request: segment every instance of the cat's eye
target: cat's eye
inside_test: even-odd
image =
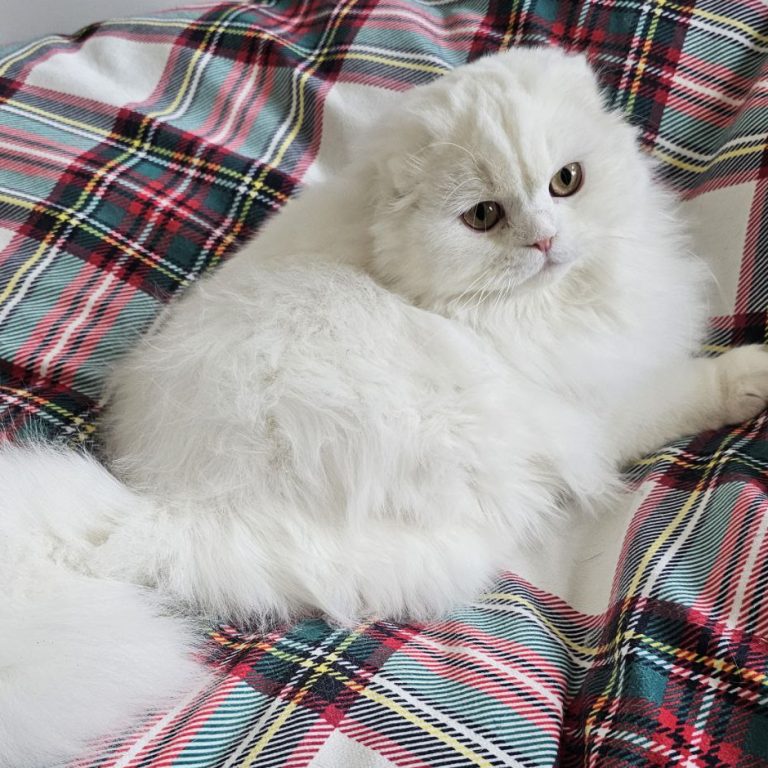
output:
[[[464,224],[475,231],[486,232],[490,230],[497,225],[505,215],[503,207],[498,203],[494,201],[484,201],[477,204],[462,214],[461,219]]]
[[[574,194],[581,188],[583,181],[583,170],[581,164],[577,162],[572,162],[564,166],[554,174],[550,181],[549,190],[550,194],[554,197],[566,197]]]

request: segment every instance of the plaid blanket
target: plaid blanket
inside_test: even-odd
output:
[[[91,25],[71,38],[53,36],[0,50],[0,421],[4,440],[40,436],[76,444],[91,440],[106,366],[131,344],[173,294],[224,259],[297,189],[340,166],[349,141],[396,93],[492,50],[523,44],[556,44],[590,53],[613,105],[631,116],[670,184],[680,191],[697,247],[718,280],[708,351],[765,339],[768,268],[768,10],[762,0],[512,0],[432,0],[276,0],[261,4],[232,2],[184,8],[153,16]],[[215,627],[206,646],[218,679],[172,712],[151,713],[141,730],[105,742],[82,766],[273,766],[298,767],[469,766],[768,766],[768,435],[763,415],[752,422],[666,447],[629,470],[636,491],[631,507],[597,521],[575,520],[567,536],[543,552],[524,554],[488,595],[440,623],[422,627],[379,622],[343,632],[315,619],[259,637],[234,627]]]

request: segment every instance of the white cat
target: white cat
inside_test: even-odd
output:
[[[571,504],[592,507],[617,488],[619,465],[671,439],[753,417],[768,400],[768,356],[757,346],[736,350],[716,359],[694,358],[705,324],[704,278],[673,217],[674,202],[654,181],[652,164],[637,149],[634,132],[617,114],[606,111],[586,61],[552,50],[516,50],[473,63],[407,95],[345,172],[292,200],[256,239],[212,276],[194,284],[114,371],[104,433],[113,470],[126,488],[90,459],[63,453],[7,451],[0,462],[0,531],[4,537],[0,573],[10,604],[0,603],[0,686],[29,679],[25,657],[8,638],[37,621],[53,639],[101,621],[103,631],[160,642],[160,651],[137,648],[166,671],[158,687],[181,688],[191,679],[180,638],[186,630],[142,604],[138,585],[155,587],[162,598],[207,616],[259,624],[318,611],[341,623],[372,616],[430,619],[476,596],[502,566],[513,542],[546,531],[547,521]],[[96,700],[119,709],[119,697],[100,681],[116,677],[96,648],[86,684],[74,669],[60,671],[56,706],[78,685],[90,698],[66,726],[73,738],[97,732],[88,721]],[[83,620],[76,603],[100,586],[128,591],[138,608],[132,627],[106,602],[102,615]],[[36,597],[36,589],[65,591],[72,606],[69,618]],[[0,695],[0,739],[25,727]],[[0,745],[0,765],[19,765],[18,752]],[[61,651],[57,640],[39,665],[54,665]],[[152,694],[142,688],[133,698],[134,709]]]

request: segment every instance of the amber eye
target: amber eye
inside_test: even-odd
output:
[[[461,215],[461,219],[465,225],[474,230],[483,232],[487,232],[497,225],[500,220],[504,217],[504,209],[499,203],[492,201],[483,201],[466,211]]]
[[[581,188],[583,181],[583,171],[580,163],[574,162],[562,167],[550,180],[549,191],[553,197],[566,197],[574,194]]]

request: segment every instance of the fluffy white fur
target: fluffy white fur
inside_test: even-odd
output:
[[[37,477],[34,506],[13,473],[3,480],[21,489],[8,499],[3,485],[2,520],[18,567],[1,573],[18,584],[6,612],[22,627],[40,623],[51,641],[36,669],[69,657],[72,635],[82,626],[97,659],[82,663],[82,686],[100,686],[90,701],[109,702],[77,710],[65,727],[75,733],[93,711],[119,706],[107,687],[111,674],[135,669],[102,656],[116,650],[77,613],[83,602],[104,606],[103,622],[136,644],[135,657],[156,665],[158,633],[168,641],[161,651],[172,656],[176,625],[138,605],[140,584],[207,616],[260,623],[318,611],[342,623],[368,616],[429,619],[476,595],[505,561],[511,542],[540,533],[570,503],[590,508],[616,490],[619,464],[673,438],[753,417],[768,398],[768,355],[751,346],[715,359],[695,359],[705,319],[704,279],[672,215],[674,203],[653,180],[653,169],[621,116],[606,111],[585,60],[550,50],[518,50],[474,63],[404,96],[399,107],[345,172],[292,200],[255,241],[213,275],[194,285],[114,371],[104,433],[112,468],[132,493],[86,458],[56,454],[25,457],[25,470]],[[488,233],[476,233],[461,223],[460,214],[484,199],[502,203],[508,218]],[[553,174],[570,161],[583,164],[585,185],[572,197],[554,199],[547,190]],[[99,577],[105,590],[125,590],[139,617],[109,612],[108,603],[87,597]],[[156,692],[171,688],[189,672],[185,663],[168,661]],[[41,574],[72,599],[34,603]],[[18,669],[27,656],[0,641],[0,685],[6,685],[6,655]],[[26,717],[31,729],[48,700],[31,701]],[[42,529],[43,548],[19,549]],[[532,245],[551,236],[549,255]],[[71,690],[77,673],[62,665]],[[12,672],[20,683],[36,672]],[[17,717],[10,730],[25,735]]]
[[[0,455],[0,701],[0,767],[13,768],[59,765],[78,754],[92,737],[126,725],[131,719],[146,715],[148,707],[163,707],[206,681],[206,674],[192,658],[197,635],[187,621],[169,616],[157,592],[129,583],[96,577],[91,566],[94,555],[120,521],[145,505],[93,460],[75,453],[4,450]]]

